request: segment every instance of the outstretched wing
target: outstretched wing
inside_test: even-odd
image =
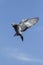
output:
[[[22,20],[19,24],[21,28],[21,31],[24,31],[32,26],[38,22],[39,18],[37,17],[33,18],[27,19]]]

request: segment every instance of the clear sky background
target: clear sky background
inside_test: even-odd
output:
[[[43,0],[0,0],[0,65],[43,65]],[[39,20],[37,24],[29,29],[25,32],[23,33],[24,39],[23,43],[20,38],[21,37],[15,37],[13,36],[15,32],[12,27],[11,24],[14,23],[19,23],[22,19],[29,18],[33,18],[34,17],[39,17]]]

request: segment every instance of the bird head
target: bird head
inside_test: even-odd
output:
[[[17,24],[11,24],[13,28],[17,27],[19,25]]]

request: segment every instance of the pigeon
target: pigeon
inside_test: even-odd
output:
[[[19,24],[12,24],[13,29],[14,27],[15,32],[16,32],[14,36],[20,36],[23,42],[24,39],[22,33],[23,32],[30,28],[38,22],[39,18],[40,17],[36,17],[32,18],[22,19]]]

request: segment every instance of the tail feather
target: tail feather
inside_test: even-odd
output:
[[[15,32],[14,36],[20,36],[23,42],[24,39],[22,35],[20,34],[17,35]]]
[[[24,39],[22,35],[20,34],[19,34],[23,42]]]

